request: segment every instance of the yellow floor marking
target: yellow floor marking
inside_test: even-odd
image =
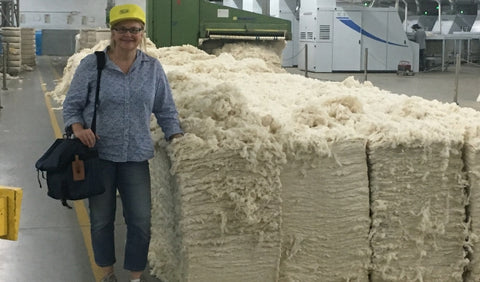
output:
[[[84,203],[84,201],[74,201],[74,206],[76,213],[78,222],[80,226],[87,251],[89,258],[92,270],[96,281],[100,281],[103,276],[103,270],[95,264],[91,241],[90,230],[90,225],[88,213]],[[39,71],[39,75],[41,87],[44,94],[46,106],[49,114],[52,127],[54,132],[55,138],[61,138],[63,134],[62,135],[62,130],[60,130],[56,116],[51,104],[51,100],[49,95],[47,95],[47,89],[42,76]],[[58,76],[58,73],[55,75]]]
[[[43,81],[41,74],[40,75],[40,80],[42,91],[43,91],[46,105],[50,118],[51,123],[55,138],[61,138],[62,136],[62,131],[61,131],[53,109],[51,104],[51,100],[49,96],[47,93],[46,85]]]

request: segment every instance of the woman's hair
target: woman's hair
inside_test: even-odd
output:
[[[145,53],[146,49],[146,27],[144,23],[138,20],[134,20],[137,22],[141,25],[143,29],[141,41],[139,46],[140,50],[144,51]],[[112,38],[113,38],[113,30],[120,22],[117,23],[110,27],[111,32],[110,47],[110,48],[115,49],[115,43]]]

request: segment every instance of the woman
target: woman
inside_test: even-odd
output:
[[[110,12],[111,40],[110,46],[105,49],[106,61],[100,83],[99,106],[97,110],[96,135],[88,127],[91,123],[93,114],[97,74],[95,54],[91,54],[85,57],[77,68],[63,106],[63,115],[66,128],[71,128],[74,134],[84,144],[90,147],[96,147],[102,160],[103,183],[106,188],[105,194],[89,198],[92,243],[96,263],[103,269],[105,275],[102,281],[117,281],[113,272],[115,260],[114,235],[114,224],[116,204],[116,190],[118,189],[122,202],[124,216],[127,227],[124,268],[130,271],[132,281],[141,281],[141,275],[146,267],[150,236],[151,203],[150,198],[150,180],[148,160],[153,157],[154,150],[150,132],[150,115],[154,114],[168,141],[183,135],[177,116],[177,112],[166,76],[158,60],[147,55],[137,48],[145,39],[145,13],[139,6],[130,4],[114,6]]]

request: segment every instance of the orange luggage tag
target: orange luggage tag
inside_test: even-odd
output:
[[[84,164],[83,160],[80,160],[78,155],[75,155],[75,160],[72,162],[73,178],[74,181],[80,181],[85,179],[85,175]]]

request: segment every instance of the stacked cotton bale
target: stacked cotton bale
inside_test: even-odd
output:
[[[281,178],[283,187],[282,192],[282,237],[282,257],[280,271],[280,281],[368,281],[368,272],[371,254],[368,237],[370,225],[368,181],[364,139],[353,139],[348,141],[341,141],[330,144],[331,153],[308,162],[289,160],[282,173]]]
[[[21,32],[20,28],[16,27],[3,27],[1,33],[2,31],[2,37],[3,43],[8,43],[8,50],[3,50],[4,55],[6,54],[8,59],[7,62],[7,72],[12,75],[18,75],[21,71],[21,62],[22,58],[21,53]],[[4,48],[6,48],[7,44],[4,44]]]
[[[282,204],[282,252],[279,273],[279,281],[368,281],[368,271],[370,263],[370,247],[368,237],[370,227],[368,177],[365,150],[366,138],[355,131],[349,120],[364,115],[363,106],[354,93],[349,93],[350,87],[344,84],[322,82],[282,73],[270,72],[259,72],[255,75],[247,73],[249,84],[241,84],[246,78],[235,74],[236,85],[249,100],[249,108],[263,117],[262,121],[283,148],[288,162],[283,166],[280,178],[282,186],[281,194]],[[328,94],[333,91],[340,94],[335,96]],[[241,60],[245,64],[250,60]],[[247,69],[262,69],[252,67]]]
[[[176,275],[165,277],[170,271],[155,274],[169,281],[277,281],[281,246],[280,228],[281,224],[280,186],[279,178],[281,165],[285,162],[285,156],[267,127],[262,124],[262,117],[249,110],[246,98],[235,83],[227,83],[223,77],[208,75],[228,66],[232,59],[226,63],[214,56],[210,56],[192,47],[179,47],[155,55],[163,58],[164,63],[170,65],[169,79],[174,93],[184,93],[175,97],[179,109],[183,127],[188,134],[182,138],[182,143],[176,146],[177,140],[167,148],[175,177],[174,202],[177,225],[176,230],[179,247],[177,251],[178,263],[175,268]],[[166,261],[161,249],[152,246],[150,258],[154,256],[162,263]]]
[[[85,48],[91,48],[95,43],[95,36],[92,36],[92,33],[94,33],[94,30],[92,29],[81,29],[79,34],[77,51],[81,50]]]
[[[349,115],[362,115],[362,109],[355,96],[326,97],[333,84],[291,76],[269,66],[260,60],[250,58],[236,61],[231,55],[223,54],[218,57],[201,56],[197,54],[183,58],[177,51],[174,58],[167,52],[159,57],[171,70],[169,77],[173,90],[178,94],[176,102],[188,132],[198,135],[207,128],[213,127],[220,116],[226,116],[233,111],[238,118],[228,126],[221,124],[221,130],[225,131],[240,124],[249,136],[255,136],[259,143],[266,131],[250,132],[252,125],[261,124],[273,138],[273,143],[290,157],[286,165],[264,162],[261,167],[276,166],[275,170],[280,169],[282,229],[282,246],[281,265],[275,268],[281,280],[317,281],[351,279],[367,282],[370,257],[368,236],[370,224],[369,215],[369,199],[365,150],[365,139],[358,136],[345,118]],[[197,281],[259,281],[277,281],[269,276],[255,276],[249,279],[239,278],[223,272],[219,278],[211,274],[217,272],[214,265],[207,266],[200,263],[200,267],[207,270],[211,275]],[[196,172],[202,175],[233,175],[219,169],[206,169],[190,168],[182,172],[175,169],[177,181],[182,174]],[[229,160],[228,164],[240,171],[245,165],[232,155],[222,152],[225,156],[214,160]],[[211,101],[220,91],[223,101],[211,109]],[[236,174],[228,186],[234,186],[239,180]],[[206,157],[201,164],[214,168]],[[216,144],[218,138],[210,137],[209,145]],[[309,96],[296,95],[309,88]],[[195,142],[184,138],[180,146]],[[207,150],[209,155],[226,146]],[[246,139],[240,134],[234,133],[232,138]],[[203,145],[187,145],[200,151]],[[338,178],[342,177],[342,187],[338,187]],[[244,266],[244,273],[257,272],[249,270]],[[200,123],[204,120],[208,121],[208,127]],[[230,265],[236,258],[230,255]],[[183,62],[193,62],[190,67]],[[254,260],[251,267],[259,264]],[[170,62],[170,57],[179,60]],[[212,203],[203,203],[205,208]],[[176,48],[188,52],[187,48]],[[255,253],[250,250],[253,260]],[[184,261],[199,263],[189,259]],[[218,256],[222,253],[215,249]],[[210,133],[205,136],[216,136]],[[192,155],[185,152],[181,155]]]
[[[22,65],[26,65],[32,67],[36,65],[36,52],[35,33],[35,29],[33,28],[21,28],[21,63]]]
[[[374,223],[372,229],[373,269],[372,281],[441,281],[462,281],[464,269],[468,262],[463,246],[466,238],[465,213],[465,198],[462,174],[461,143],[457,143],[453,148],[448,148],[442,142],[425,147],[411,148],[402,145],[393,150],[389,144],[372,145],[369,152],[370,168],[370,182],[372,193],[372,217]]]
[[[157,125],[152,121],[153,137],[156,141],[156,156],[152,161],[152,240],[149,257],[155,275],[166,281],[366,281],[412,281],[460,281],[470,267],[472,280],[478,276],[475,249],[476,220],[480,215],[474,203],[469,206],[469,199],[478,197],[478,178],[480,167],[477,163],[480,131],[471,124],[480,124],[479,112],[420,98],[393,94],[349,78],[342,83],[324,82],[288,74],[263,58],[274,56],[256,48],[250,49],[256,58],[243,54],[241,60],[231,55],[251,48],[246,46],[229,49],[229,54],[209,55],[191,46],[174,47],[157,49],[149,44],[147,52],[161,61],[167,73],[186,136],[169,143],[165,142]],[[86,50],[70,59],[65,76],[68,80],[82,56],[94,50]],[[64,80],[54,95],[61,102],[69,82]]]
[[[477,137],[480,136],[480,131],[479,124],[472,120],[470,130],[466,136],[466,142],[464,150],[466,168],[469,187],[468,191],[469,199],[467,209],[467,221],[470,227],[470,231],[468,239],[466,243],[467,247],[470,252],[470,256],[471,262],[468,269],[465,281],[480,281],[480,248],[478,234],[480,234],[480,207],[479,203],[480,199],[480,139]]]
[[[156,152],[155,157],[150,161],[152,185],[152,210],[156,212],[152,213],[152,231],[149,256],[148,260],[156,263],[150,263],[153,272],[163,281],[179,281],[180,274],[177,267],[179,264],[179,255],[178,253],[179,247],[176,230],[177,222],[175,202],[173,196],[176,190],[175,179],[171,176],[170,171],[171,164],[166,152],[166,142],[159,142],[156,148]],[[157,130],[158,136],[154,137],[159,141],[163,138],[163,134]]]
[[[237,142],[213,144],[211,139],[203,139],[190,135],[185,137],[191,144],[190,148],[180,148],[171,152],[172,158],[177,158],[174,170],[176,176],[177,192],[174,196],[177,208],[179,251],[179,262],[180,281],[277,281],[278,269],[281,245],[280,230],[281,221],[279,170],[274,166],[265,165],[259,160],[277,162],[281,161],[281,156],[274,156],[276,148],[267,141],[266,144],[257,144],[258,139],[255,140],[241,137]],[[198,154],[196,158],[183,159],[182,155],[186,149],[192,152],[203,148],[208,154]],[[245,131],[251,134],[257,132]]]
[[[92,47],[91,45],[92,48],[97,44],[102,41],[107,40],[109,41],[111,37],[111,33],[110,29],[96,29],[95,36],[95,43]]]
[[[181,240],[180,262],[182,275],[180,281],[234,281],[275,281],[278,277],[278,268],[281,246],[280,227],[281,223],[279,167],[285,161],[281,149],[255,114],[248,111],[240,93],[235,98],[230,95],[236,88],[231,85],[219,85],[211,88],[207,88],[194,98],[187,96],[176,101],[181,105],[189,109],[191,114],[184,126],[189,135],[184,137],[182,146],[172,146],[170,154],[177,183],[178,228]]]
[[[98,43],[103,40],[111,39],[110,38],[110,30],[108,29],[81,29],[79,35],[77,50],[78,51],[85,49],[89,49],[92,48]]]
[[[385,113],[397,118],[383,119],[376,124],[380,128],[390,128],[370,135],[368,146],[369,178],[370,183],[372,218],[371,242],[373,254],[372,259],[373,268],[372,281],[462,281],[465,268],[469,262],[464,248],[469,227],[465,224],[466,217],[465,206],[467,201],[465,172],[462,153],[466,129],[460,120],[456,120],[454,112],[460,109],[455,105],[448,105],[415,98],[404,99],[391,97],[384,107]]]

